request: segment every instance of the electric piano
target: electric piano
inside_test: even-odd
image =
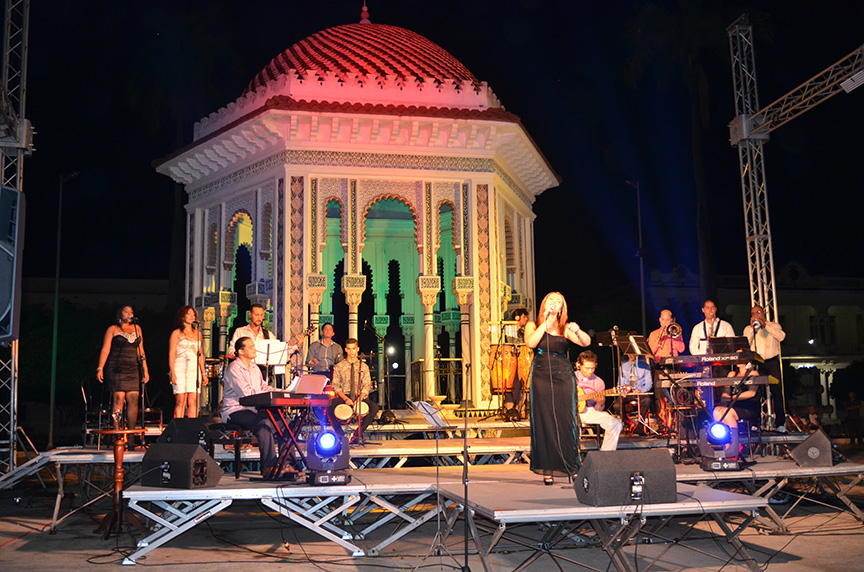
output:
[[[675,376],[673,373],[672,380],[668,379],[661,375],[657,381],[662,389],[669,388],[676,384],[680,387],[688,388],[715,387],[727,387],[732,386],[740,382],[744,378],[740,376],[734,377],[703,377],[698,375],[690,374],[683,376]],[[774,385],[779,384],[779,380],[771,376],[752,376],[743,384],[747,386],[756,385]]]
[[[240,405],[259,408],[284,408],[288,407],[292,408],[325,407],[329,406],[330,398],[328,394],[309,394],[293,393],[282,391],[271,391],[245,396],[239,399]]]
[[[684,367],[705,366],[715,366],[728,365],[740,363],[747,363],[755,358],[753,351],[741,351],[739,352],[697,355],[674,356],[658,358],[657,362],[659,366],[679,365]]]
[[[245,396],[239,399],[240,405],[252,407],[265,411],[276,429],[279,446],[279,455],[276,466],[277,473],[295,462],[298,457],[302,464],[294,468],[301,470],[303,466],[307,466],[305,455],[298,442],[297,437],[310,418],[310,412],[312,408],[327,408],[330,403],[330,396],[326,394],[304,393],[292,393],[284,391],[271,391]],[[286,411],[291,408],[295,411]]]

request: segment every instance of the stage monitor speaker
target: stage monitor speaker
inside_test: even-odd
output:
[[[224,472],[214,460],[198,444],[181,444],[155,443],[150,445],[143,458],[141,483],[145,486],[186,489],[204,488],[217,486]]]
[[[6,343],[17,339],[19,334],[21,291],[21,279],[23,263],[25,196],[18,190],[4,186],[0,188],[0,343]]]
[[[677,488],[674,464],[668,449],[636,449],[634,450],[602,451],[592,451],[588,453],[581,468],[574,481],[574,487],[578,501],[583,504],[595,506],[671,503],[677,502]]]
[[[209,424],[208,419],[200,418],[178,418],[170,421],[161,435],[157,438],[157,443],[190,444],[197,444],[205,448],[207,447],[207,438]]]
[[[807,439],[798,445],[791,451],[791,455],[798,465],[804,467],[828,467],[833,465],[832,445],[829,438],[822,429],[818,429],[815,433],[811,434]]]

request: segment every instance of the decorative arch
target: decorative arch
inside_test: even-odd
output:
[[[225,245],[225,253],[223,263],[223,268],[227,270],[232,268],[234,264],[236,247],[235,243],[236,239],[236,227],[238,222],[244,217],[248,218],[250,225],[254,226],[253,219],[249,212],[243,208],[235,212],[228,224],[226,232]]]
[[[415,238],[415,244],[420,252],[422,242],[420,232],[419,218],[413,204],[406,198],[396,194],[388,193],[377,196],[370,201],[364,210],[362,215],[361,240],[361,252],[362,250],[362,245],[365,245],[366,237],[366,222],[368,214],[375,204],[384,200],[393,200],[407,206],[412,216],[414,222]]]
[[[446,204],[450,206],[452,214],[452,225],[451,240],[454,251],[458,252],[459,248],[457,239],[458,235],[458,225],[457,212],[455,204],[451,199],[444,199],[438,202],[436,214],[438,229],[438,233],[439,239],[441,232],[441,223],[440,219],[441,211],[441,207]]]
[[[334,195],[327,198],[322,202],[322,223],[321,238],[318,247],[320,251],[323,251],[327,242],[327,210],[328,206],[331,202],[335,202],[339,205],[340,211],[340,238],[342,242],[347,242],[345,235],[345,209],[343,201],[338,197]]]

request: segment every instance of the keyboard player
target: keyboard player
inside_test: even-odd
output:
[[[256,437],[261,459],[262,477],[269,479],[278,479],[288,476],[283,473],[295,473],[294,468],[288,467],[281,474],[274,474],[278,470],[277,463],[276,445],[278,433],[275,426],[266,412],[259,412],[253,408],[240,405],[240,398],[260,393],[274,391],[275,389],[266,384],[259,368],[255,365],[256,349],[254,339],[245,336],[236,340],[233,348],[237,358],[226,368],[223,379],[223,404],[221,416],[223,422],[239,426],[254,433]]]
[[[737,393],[737,399],[732,403],[735,387],[723,387],[719,405],[714,408],[713,415],[715,421],[721,421],[732,429],[737,431],[739,418],[745,420],[753,426],[759,426],[761,414],[761,387],[757,385],[750,385]],[[758,369],[754,366],[748,371],[748,363],[738,363],[737,371],[731,371],[727,377],[755,377],[759,375]]]

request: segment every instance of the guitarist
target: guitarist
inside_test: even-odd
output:
[[[579,394],[589,394],[600,393],[596,398],[586,401],[584,411],[580,411],[580,419],[582,424],[599,424],[605,431],[600,451],[611,451],[616,449],[622,428],[621,421],[604,410],[605,398],[602,394],[606,389],[604,381],[594,374],[597,362],[597,356],[591,350],[585,350],[578,356],[577,363],[576,379]]]

